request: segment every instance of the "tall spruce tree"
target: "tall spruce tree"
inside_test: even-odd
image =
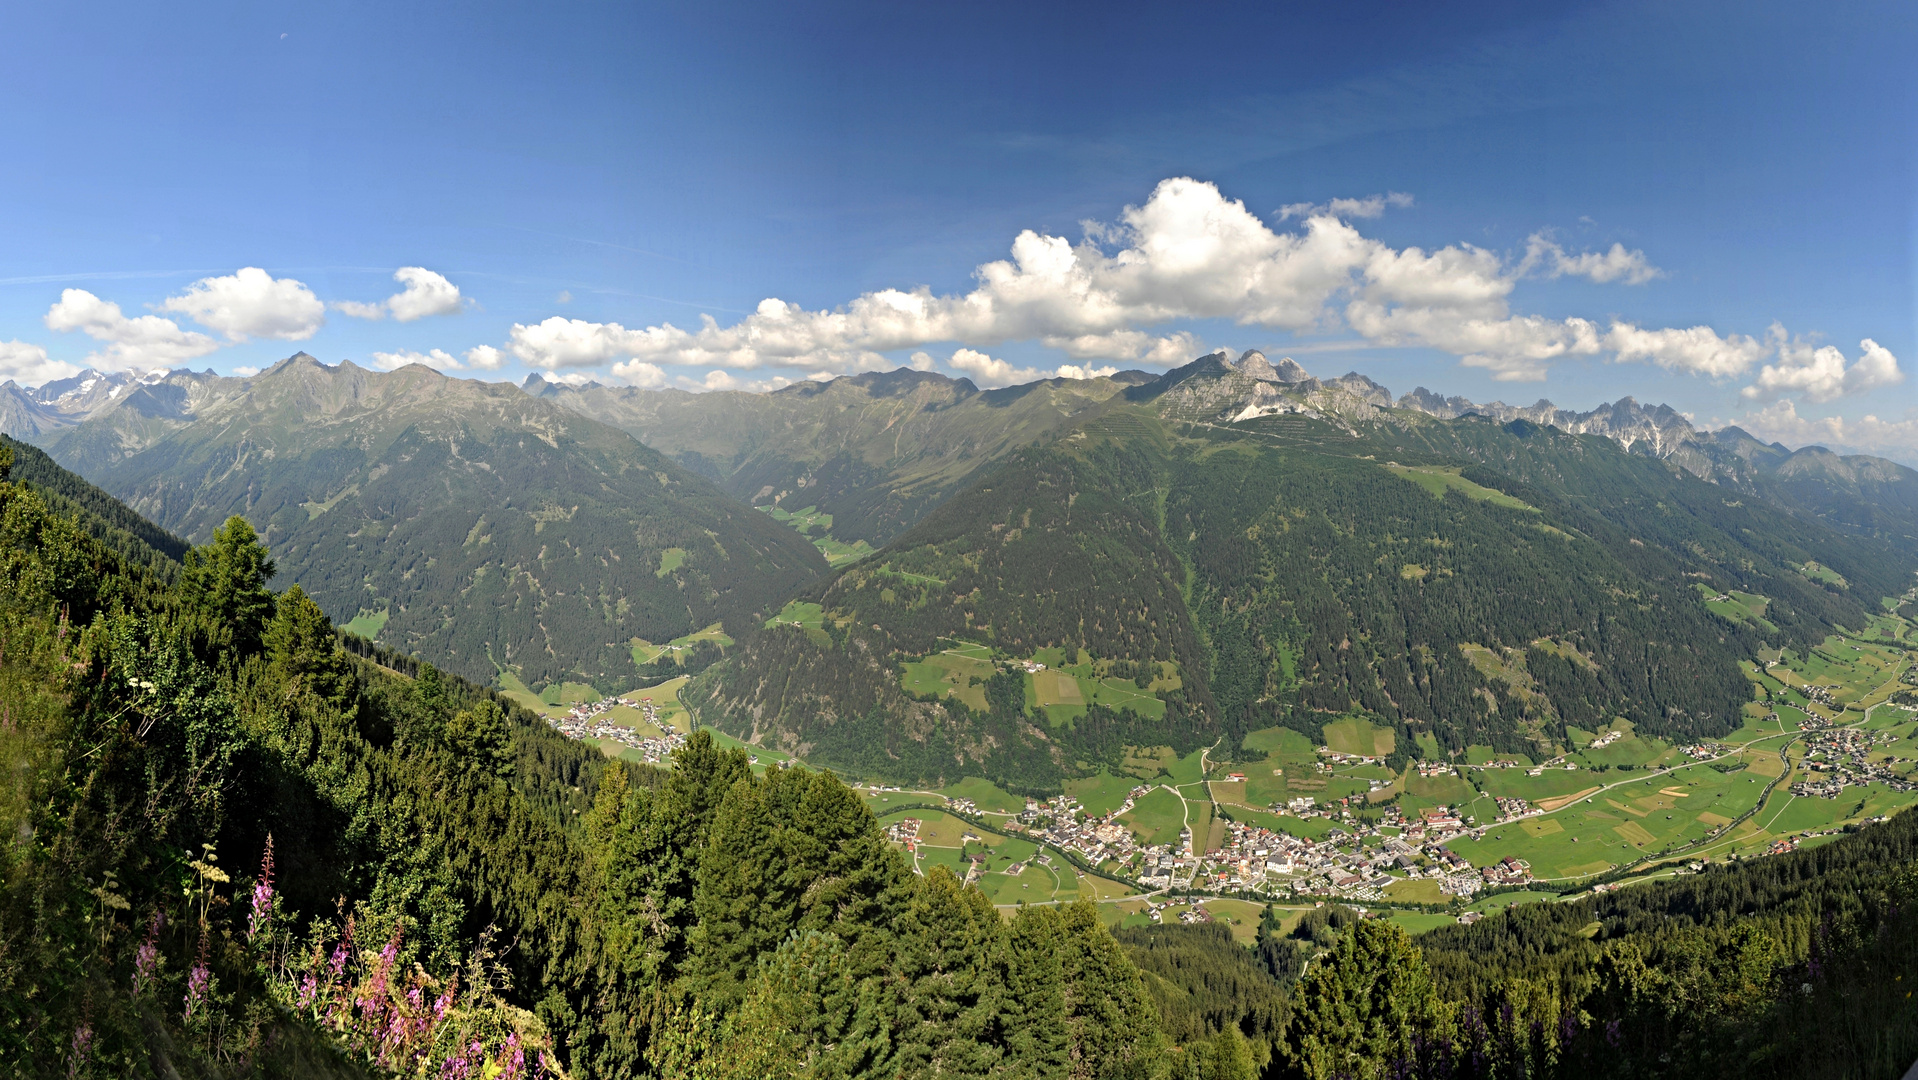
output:
[[[190,605],[203,615],[216,634],[239,657],[251,656],[261,650],[268,622],[276,615],[275,599],[265,586],[277,570],[252,526],[237,514],[216,530],[210,542],[189,552],[181,588]]]

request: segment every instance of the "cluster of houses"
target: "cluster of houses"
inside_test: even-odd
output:
[[[1798,688],[1808,699],[1829,709],[1836,710],[1843,708],[1837,700],[1834,695],[1841,687],[1835,684],[1823,684],[1819,685],[1805,684]]]
[[[1905,775],[1893,770],[1888,762],[1873,762],[1868,759],[1874,743],[1892,741],[1894,737],[1888,732],[1873,734],[1857,729],[1822,726],[1807,732],[1805,765],[1816,770],[1814,775],[1791,785],[1791,793],[1803,797],[1837,798],[1846,787],[1880,783],[1895,791],[1906,792],[1918,790],[1918,785]]]
[[[686,735],[659,724],[657,708],[648,697],[635,702],[614,698],[605,698],[597,701],[577,705],[563,714],[547,718],[549,725],[572,738],[614,742],[638,750],[647,762],[669,761],[673,752],[685,743]],[[645,719],[659,729],[659,735],[643,735],[634,728],[605,719],[607,713],[618,704],[638,708]]]
[[[1730,748],[1722,744],[1710,742],[1701,742],[1681,747],[1682,752],[1694,760],[1704,760],[1722,756],[1731,752]]]

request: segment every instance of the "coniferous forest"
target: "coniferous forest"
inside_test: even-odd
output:
[[[0,748],[10,766],[0,796],[0,1059],[25,1076],[1095,1077],[1099,1078],[1892,1076],[1918,1049],[1918,1008],[1906,987],[1918,956],[1918,822],[1906,814],[1808,851],[1573,903],[1529,906],[1414,941],[1394,926],[1336,906],[1288,931],[1269,916],[1250,949],[1210,926],[1107,931],[1090,903],[1025,908],[1008,917],[942,868],[920,876],[884,841],[868,808],[833,774],[794,767],[753,771],[745,755],[696,734],[665,771],[605,759],[482,689],[410,657],[341,637],[299,587],[273,591],[273,556],[239,517],[178,561],[99,512],[103,497],[13,473],[11,452],[0,456]],[[1181,656],[1176,625],[1159,647]]]

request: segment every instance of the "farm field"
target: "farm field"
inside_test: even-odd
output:
[[[1395,735],[1389,728],[1377,727],[1359,717],[1347,717],[1324,725],[1325,745],[1341,753],[1383,757],[1391,753],[1395,745]]]
[[[831,639],[823,630],[824,612],[819,604],[791,601],[776,615],[766,621],[763,628],[772,628],[776,626],[796,626],[802,628],[814,643],[829,646]]]
[[[1455,925],[1457,921],[1456,916],[1440,913],[1430,913],[1411,911],[1392,911],[1387,920],[1414,936],[1450,925]]]
[[[815,505],[796,511],[788,511],[776,506],[760,506],[759,509],[806,536],[828,561],[829,565],[836,566],[862,558],[874,550],[867,541],[861,539],[850,545],[831,537],[830,531],[833,523],[833,515],[819,511]]]
[[[995,672],[995,666],[987,660],[967,654],[971,651],[947,650],[903,665],[902,686],[908,693],[923,697],[937,697],[949,694],[965,702],[969,707],[982,711],[988,709],[983,685]]]
[[[1728,774],[1697,764],[1666,774],[1621,782],[1605,777],[1614,785],[1552,813],[1490,828],[1482,839],[1458,838],[1449,845],[1478,867],[1511,855],[1530,863],[1533,875],[1542,880],[1572,880],[1628,864],[1673,844],[1695,844],[1752,807],[1764,789],[1765,780],[1742,772]]]
[[[1118,808],[1136,784],[1131,778],[1115,776],[1103,770],[1094,777],[1066,781],[1063,791],[1078,800],[1089,816],[1102,817]]]
[[[664,644],[655,644],[640,638],[634,638],[630,644],[635,665],[644,667],[653,663],[665,655],[691,649],[701,641],[711,641],[722,649],[731,648],[736,642],[724,632],[721,624],[715,623],[695,633],[681,637]]]
[[[680,676],[648,688],[629,691],[621,696],[621,700],[636,703],[649,700],[654,704],[662,724],[674,730],[685,732],[691,732],[691,715],[679,699],[679,693],[690,680],[688,676]],[[719,733],[715,730],[714,737],[719,739]]]
[[[1185,804],[1175,792],[1162,788],[1156,788],[1135,802],[1134,808],[1116,820],[1130,830],[1146,845],[1175,842],[1186,823]]]
[[[939,794],[952,798],[971,799],[982,813],[1014,815],[1024,810],[1025,802],[1023,798],[1011,795],[991,782],[982,778],[969,777],[939,790]]]
[[[341,630],[376,642],[390,616],[390,609],[382,609],[376,612],[361,610],[354,618],[339,626]]]

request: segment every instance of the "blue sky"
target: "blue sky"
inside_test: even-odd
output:
[[[1391,387],[1585,407],[1628,394],[1779,437],[1918,457],[1918,304],[1914,304],[1914,10],[1909,5],[1657,4],[1029,5],[439,4],[12,5],[0,18],[10,48],[0,113],[0,373],[31,383],[88,363],[257,369],[301,347],[327,361],[396,364],[416,355],[490,379],[535,371],[655,385],[746,385],[912,362],[990,382],[1119,367],[1160,368],[1207,348],[1256,346],[1328,375],[1357,368]]]

